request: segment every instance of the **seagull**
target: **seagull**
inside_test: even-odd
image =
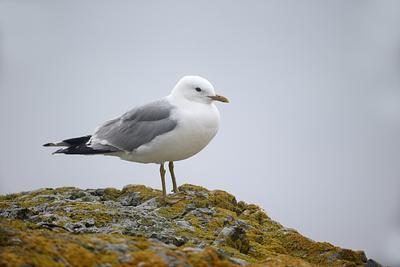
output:
[[[102,155],[115,156],[128,161],[140,163],[152,163],[159,164],[163,196],[166,197],[165,170],[164,165],[167,161],[171,176],[174,194],[178,192],[174,167],[174,162],[186,159],[196,154],[206,147],[216,134],[219,128],[220,114],[214,101],[229,103],[228,98],[216,94],[213,85],[207,80],[199,76],[184,76],[177,83],[169,95],[161,99],[132,109],[118,117],[107,121],[95,129],[93,134],[64,140],[60,142],[43,144],[47,147],[63,147],[52,154]]]

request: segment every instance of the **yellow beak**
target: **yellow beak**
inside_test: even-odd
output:
[[[225,97],[220,95],[217,95],[213,96],[207,96],[213,100],[222,102],[227,103],[229,103],[229,100]]]

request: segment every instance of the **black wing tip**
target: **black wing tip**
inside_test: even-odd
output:
[[[44,148],[45,147],[64,146],[69,147],[74,147],[78,146],[83,145],[89,141],[91,137],[91,135],[87,135],[85,136],[79,137],[67,139],[60,142],[52,143],[54,142],[43,144]]]
[[[63,148],[61,149],[59,149],[53,152],[52,155],[57,154],[65,153],[65,149]]]
[[[56,154],[81,155],[88,155],[101,154],[105,154],[114,152],[116,151],[106,150],[97,150],[87,146],[83,145],[80,146],[63,148],[57,150],[52,153],[53,155]]]
[[[74,138],[67,139],[62,141],[61,143],[63,143],[67,145],[68,146],[78,146],[83,145],[89,141],[91,137],[91,135],[85,135],[87,136],[83,136]]]
[[[95,149],[91,147],[89,147],[86,143],[90,140],[91,136],[92,135],[87,135],[81,137],[73,138],[64,140],[58,143],[47,143],[42,145],[45,147],[55,147],[64,146],[64,148],[59,149],[53,152],[52,154],[79,154],[83,155],[100,154],[105,154],[115,152],[114,150],[110,149]]]

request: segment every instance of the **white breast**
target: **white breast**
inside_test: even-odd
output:
[[[177,103],[178,107],[172,111],[171,115],[178,123],[175,129],[165,134],[158,136],[149,143],[141,146],[131,153],[120,155],[120,158],[131,161],[145,163],[160,163],[170,161],[177,161],[189,158],[202,150],[212,139],[216,134],[219,127],[220,115],[218,110],[214,104],[192,103],[189,105]]]

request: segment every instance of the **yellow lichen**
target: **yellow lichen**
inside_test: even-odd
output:
[[[203,192],[207,192],[209,191],[205,188],[200,186],[188,184],[184,184],[178,187],[179,191],[186,191]]]
[[[234,196],[224,191],[218,190],[210,191],[203,187],[186,184],[179,188],[181,193],[169,195],[162,203],[161,192],[141,185],[128,185],[121,190],[109,188],[99,191],[100,201],[85,202],[83,197],[89,194],[77,188],[67,187],[52,189],[47,188],[29,192],[0,196],[0,209],[7,209],[12,206],[20,208],[16,217],[21,219],[36,213],[35,207],[52,207],[55,216],[66,219],[61,224],[68,222],[77,223],[91,219],[97,227],[108,226],[124,216],[108,206],[104,200],[119,202],[126,195],[136,193],[141,203],[152,198],[157,198],[159,204],[156,210],[163,220],[168,221],[177,237],[185,237],[187,241],[183,246],[176,248],[166,247],[156,241],[142,237],[119,234],[72,234],[60,227],[48,230],[33,222],[11,219],[0,219],[0,266],[19,266],[23,265],[48,266],[93,266],[103,264],[114,266],[167,266],[164,255],[178,259],[183,265],[202,266],[237,266],[217,251],[222,251],[226,255],[249,262],[251,266],[298,266],[302,267],[317,266],[362,266],[367,261],[364,253],[340,248],[327,243],[316,242],[305,237],[294,230],[288,229],[270,219],[266,213],[258,206],[241,201],[237,202]],[[153,227],[153,220],[143,216],[140,220],[141,226]],[[106,248],[121,245],[127,250],[123,253]],[[225,232],[236,231],[234,236],[219,234],[226,227]],[[206,246],[205,250],[191,249],[200,243]],[[182,227],[176,220],[186,221],[190,227]],[[52,201],[61,196],[66,196],[67,200],[61,201]]]
[[[140,193],[141,200],[143,201],[143,202],[155,197],[161,196],[161,191],[147,187],[143,185],[126,185],[122,190],[121,196],[131,192],[136,192]]]
[[[140,251],[132,253],[131,255],[133,259],[133,260],[122,264],[119,266],[126,267],[130,266],[151,267],[167,267],[167,265],[165,261],[159,256],[153,252],[152,251],[144,250],[145,251]]]
[[[200,253],[193,253],[188,255],[188,262],[193,266],[206,267],[210,266],[221,267],[234,267],[239,265],[237,265],[232,263],[222,257],[212,248],[206,248],[205,250]]]
[[[123,192],[119,190],[114,188],[105,188],[104,190],[104,194],[103,199],[106,200],[114,200],[118,198],[122,193]]]
[[[220,190],[213,190],[215,191],[211,191],[211,194],[209,198],[210,204],[217,207],[233,211],[233,212],[240,213],[241,211],[237,204],[236,198],[232,195],[224,191]]]
[[[183,201],[178,201],[178,202],[172,205],[168,205],[164,207],[161,207],[158,211],[158,213],[162,216],[166,218],[174,218],[182,214],[184,211],[187,204],[187,201],[181,200]]]

